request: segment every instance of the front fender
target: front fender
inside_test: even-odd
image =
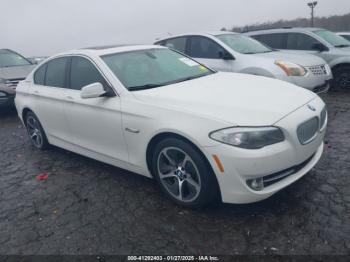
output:
[[[340,57],[336,59],[331,61],[329,64],[331,68],[333,68],[341,64],[350,64],[350,56],[346,56],[344,57]]]
[[[238,72],[241,73],[255,75],[267,77],[271,78],[275,78],[275,76],[270,72],[265,69],[257,67],[248,67],[250,68],[246,68]]]

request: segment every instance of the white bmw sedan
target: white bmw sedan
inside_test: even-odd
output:
[[[160,46],[120,46],[83,49],[63,53],[48,59],[38,67],[17,87],[16,106],[33,145],[39,149],[44,149],[51,144],[131,171],[146,176],[155,178],[166,195],[180,205],[194,207],[202,206],[220,198],[225,203],[248,203],[265,199],[299,179],[309,171],[320,159],[323,149],[323,142],[327,121],[327,113],[324,102],[314,93],[285,82],[251,75],[216,72],[181,54]]]

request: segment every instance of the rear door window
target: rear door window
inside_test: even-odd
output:
[[[270,47],[276,49],[284,49],[286,48],[285,44],[286,34],[280,33],[276,33],[274,34],[255,35],[253,36],[252,37]]]
[[[47,68],[45,78],[45,85],[47,86],[63,88],[65,87],[66,72],[68,57],[63,57],[65,58],[57,58],[52,60],[47,63]]]
[[[222,58],[222,54],[226,53],[225,52],[224,48],[222,47],[214,41],[206,37],[198,36],[192,36],[190,39],[189,49],[189,53],[188,55],[194,58],[215,59],[220,59]]]

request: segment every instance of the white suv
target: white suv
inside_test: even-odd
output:
[[[331,70],[323,59],[310,55],[300,55],[290,54],[273,50],[268,47],[249,37],[236,33],[219,31],[221,32],[204,33],[200,33],[181,35],[159,40],[155,43],[161,45],[177,50],[218,71],[234,72],[250,74],[274,78],[286,81],[316,92],[316,93],[325,92],[329,89],[329,83],[332,78]]]
[[[350,42],[344,38],[330,31],[319,28],[284,28],[280,29],[274,29],[249,32],[246,34],[273,48],[291,51],[297,53],[304,55],[307,54],[314,54],[326,60],[332,69],[334,77],[334,88],[350,89]]]

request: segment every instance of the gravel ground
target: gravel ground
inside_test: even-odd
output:
[[[323,96],[329,107],[329,121],[324,156],[317,166],[306,176],[286,189],[267,200],[259,203],[247,205],[221,205],[199,210],[183,209],[173,204],[162,195],[152,180],[57,148],[52,148],[43,152],[34,149],[29,143],[24,130],[14,111],[1,111],[0,119],[0,254],[192,254],[312,254],[316,255],[331,254],[350,255],[350,93],[331,93]],[[44,172],[48,173],[48,180],[37,181],[36,176]]]

